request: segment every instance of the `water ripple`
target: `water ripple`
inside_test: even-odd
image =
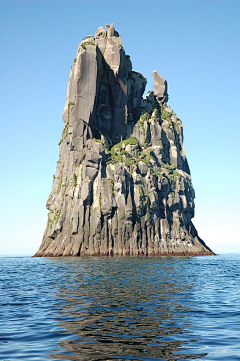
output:
[[[226,256],[186,258],[157,257],[139,258],[64,258],[60,259],[12,258],[0,258],[0,360],[8,361],[17,360],[79,360],[83,361],[112,360],[140,360],[145,361],[166,360],[170,361],[199,359],[206,360],[239,360],[239,323],[240,319],[239,300],[240,295],[239,280],[239,265],[240,257],[236,255]]]

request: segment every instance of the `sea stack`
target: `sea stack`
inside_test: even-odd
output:
[[[132,64],[129,56],[125,54],[120,35],[112,25],[98,28],[94,36],[88,36],[79,44],[76,57],[73,62],[69,76],[66,101],[63,113],[64,126],[59,146],[60,154],[51,192],[47,201],[48,219],[41,246],[35,256],[101,256],[170,255],[175,256],[212,255],[214,254],[199,237],[192,221],[194,214],[194,191],[191,180],[190,172],[183,145],[183,135],[182,122],[167,103],[168,97],[166,80],[153,71],[154,89],[143,96],[147,80],[141,73],[132,70]]]

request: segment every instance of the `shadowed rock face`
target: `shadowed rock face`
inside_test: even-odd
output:
[[[183,145],[182,122],[168,105],[167,82],[154,71],[154,91],[149,93],[143,98],[146,80],[142,74],[132,71],[132,65],[122,46],[120,35],[114,29],[113,25],[98,28],[94,36],[87,37],[80,44],[70,72],[65,106],[63,113],[64,127],[60,143],[60,154],[51,192],[46,205],[49,211],[48,219],[41,246],[35,256],[131,255],[209,255],[213,253],[198,236],[197,232],[191,220],[194,215],[194,191],[192,186],[190,173]]]

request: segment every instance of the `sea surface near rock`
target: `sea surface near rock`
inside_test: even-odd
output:
[[[86,361],[108,360],[171,361],[181,360],[226,361],[239,361],[239,319],[240,280],[239,271],[240,255],[218,255],[207,257],[80,257],[36,258],[28,257],[0,258],[0,310],[1,328],[0,359],[7,361],[59,360]]]
[[[194,199],[195,195],[191,180],[190,172],[183,144],[183,132],[182,123],[168,104],[167,81],[159,75],[157,71],[153,71],[154,89],[143,97],[147,80],[141,73],[132,70],[132,64],[122,45],[120,36],[113,25],[98,28],[94,36],[90,35],[80,43],[69,76],[66,101],[63,113],[64,126],[59,146],[59,158],[51,192],[47,201],[48,219],[41,246],[35,256],[145,255],[209,255],[214,254],[200,238],[192,222],[194,215]]]

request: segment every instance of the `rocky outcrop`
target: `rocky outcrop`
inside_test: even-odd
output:
[[[167,84],[166,80],[160,76],[159,75],[157,71],[153,71],[153,78],[154,94],[158,102],[162,105],[166,105],[167,101],[168,101]]]
[[[166,105],[168,98],[166,80],[159,76],[157,71],[153,71],[154,89],[143,98],[147,79],[140,73],[133,71],[130,57],[126,55],[121,42],[121,38],[112,25],[98,28],[94,36],[89,36],[80,43],[70,72],[65,106],[63,113],[64,126],[61,139],[59,143],[60,154],[51,192],[47,201],[48,219],[41,246],[35,256],[131,255],[208,255],[213,253],[198,236],[197,232],[191,220],[194,215],[194,193],[188,164],[183,145],[182,123],[170,107]]]

